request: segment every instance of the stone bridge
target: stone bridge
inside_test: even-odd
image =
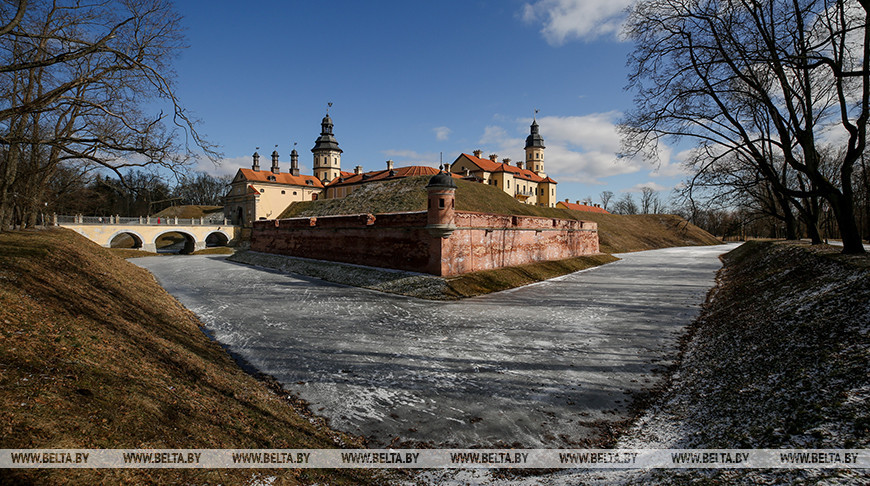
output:
[[[218,221],[201,218],[186,219],[178,218],[159,218],[155,217],[123,218],[117,216],[99,217],[73,216],[53,216],[53,224],[73,230],[104,247],[113,247],[113,243],[125,240],[129,242],[129,238],[133,239],[132,247],[153,252],[157,252],[157,239],[172,232],[181,235],[185,240],[183,246],[179,248],[181,253],[190,253],[211,246],[224,246],[237,244],[241,233],[241,226],[226,224],[226,220]]]

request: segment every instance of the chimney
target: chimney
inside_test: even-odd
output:
[[[393,170],[393,161],[391,160],[387,160],[386,162],[387,170],[389,171]]]
[[[582,203],[578,200],[579,201],[575,201],[576,204],[579,205]]]
[[[300,171],[298,165],[298,152],[294,148],[291,153],[291,169],[290,171],[291,175],[299,177]]]
[[[474,150],[474,152],[473,153],[475,157],[480,158],[482,154],[482,150],[478,150]]]
[[[280,172],[278,162],[279,164],[279,155],[276,149],[271,155],[272,159],[272,165],[271,169],[272,173],[277,174]]]
[[[362,174],[363,173],[363,169],[362,166],[359,165],[355,167],[354,173],[358,175]]]
[[[257,171],[261,170],[260,169],[259,164],[260,155],[255,151],[252,157],[253,158],[252,169],[252,170]]]
[[[498,155],[496,154],[490,154],[489,157],[490,160],[494,162],[497,162],[498,158]]]
[[[450,172],[450,168],[451,164],[449,163],[445,163],[444,166],[444,171],[449,173]]]
[[[523,169],[524,164],[523,161],[517,161],[516,165],[519,169]],[[505,159],[508,160],[510,159]]]
[[[569,203],[569,199],[567,197],[564,202],[567,203]]]

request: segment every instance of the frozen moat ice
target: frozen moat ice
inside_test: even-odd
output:
[[[165,288],[201,318],[214,338],[311,404],[312,411],[328,418],[334,428],[367,437],[374,446],[405,442],[457,447],[511,445],[531,448],[579,446],[598,436],[601,424],[626,419],[632,395],[652,388],[660,378],[656,371],[671,363],[681,331],[696,315],[720,265],[717,256],[734,246],[674,248],[620,255],[621,261],[526,287],[456,302],[427,301],[371,291],[229,262],[217,256],[150,257],[131,260],[151,271]]]

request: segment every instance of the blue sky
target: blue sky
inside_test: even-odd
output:
[[[217,169],[207,162],[199,165],[213,174],[225,174],[250,165],[250,156],[257,146],[266,155],[278,145],[283,171],[288,169],[291,146],[296,141],[303,173],[311,173],[311,151],[329,101],[337,139],[343,151],[342,169],[362,165],[365,170],[383,169],[388,158],[400,165],[439,165],[439,152],[450,163],[461,153],[477,149],[522,161],[523,145],[535,108],[547,149],[547,174],[557,180],[559,199],[578,200],[608,190],[618,193],[646,185],[666,191],[681,181],[676,155],[664,150],[660,168],[635,160],[618,160],[619,140],[615,127],[622,113],[631,107],[632,94],[624,90],[627,70],[624,63],[631,46],[617,37],[623,11],[631,0],[349,1],[279,1],[179,0],[176,7],[184,15],[189,48],[182,52],[176,64],[178,94],[187,108],[202,121],[201,131],[221,146],[226,158]]]

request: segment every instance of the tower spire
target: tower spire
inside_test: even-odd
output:
[[[333,104],[329,101],[326,115],[322,120],[321,125],[321,134],[317,139],[314,146],[311,150],[313,154],[313,167],[315,177],[322,181],[330,181],[340,176],[340,160],[342,151],[339,147],[338,143],[333,134],[333,122],[327,111]]]
[[[526,163],[526,168],[534,172],[541,177],[546,177],[544,170],[544,151],[545,147],[543,138],[539,132],[539,127],[536,120],[536,116],[540,110],[534,109],[535,115],[530,126],[530,134],[527,136],[525,145]]]

